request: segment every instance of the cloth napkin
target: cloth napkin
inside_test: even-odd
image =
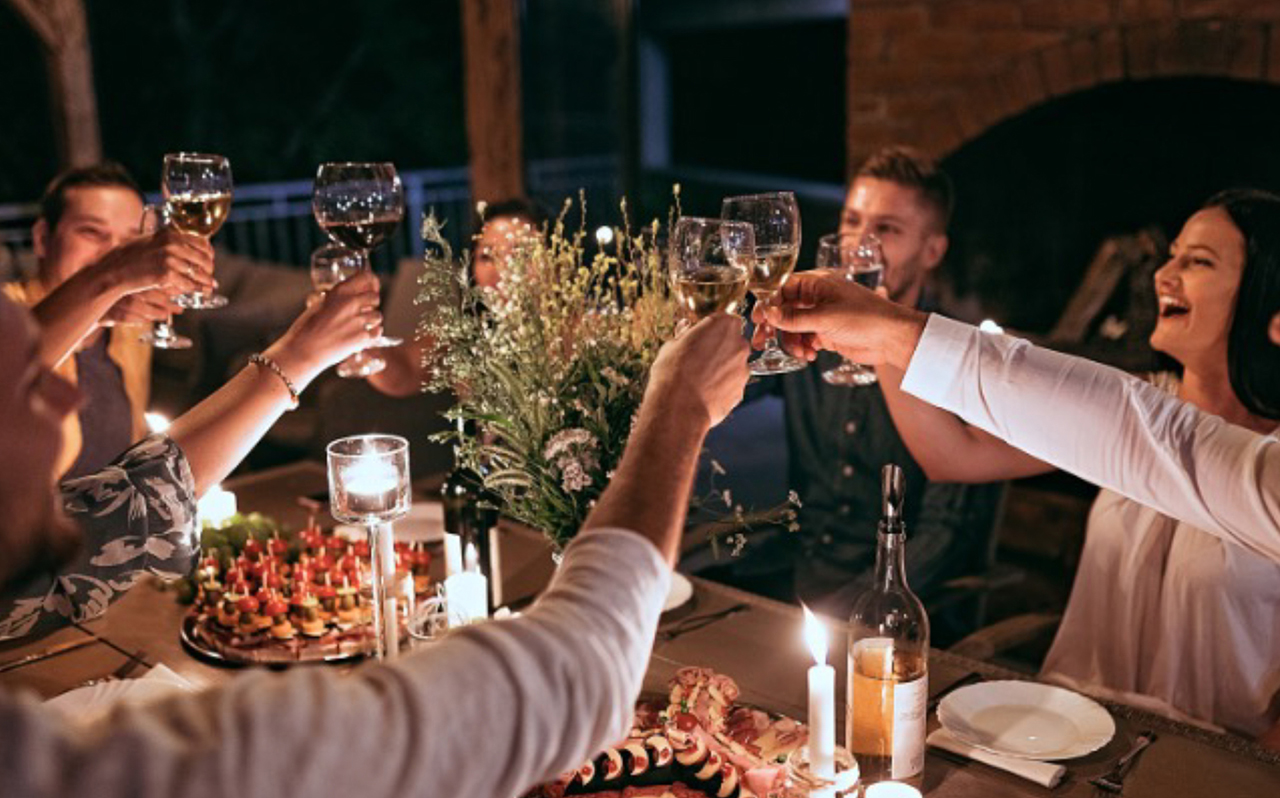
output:
[[[961,741],[943,728],[939,728],[925,739],[928,745],[953,753],[1010,773],[1051,789],[1059,783],[1067,771],[1064,766],[1046,762],[1010,757],[996,754]]]
[[[191,692],[197,689],[192,683],[163,664],[158,664],[140,678],[109,681],[77,688],[48,700],[44,704],[76,724],[88,725],[99,721],[114,708],[121,705],[140,705],[181,692]]]

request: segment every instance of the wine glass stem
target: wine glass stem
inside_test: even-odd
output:
[[[398,654],[399,642],[397,599],[394,585],[395,567],[393,532],[390,524],[373,522],[367,525],[371,560],[372,598],[376,653],[378,660],[394,659]]]
[[[781,351],[779,341],[779,331],[766,321],[762,323],[768,332],[764,348],[760,357],[766,357],[773,356]],[[766,295],[757,295],[763,306],[767,308],[774,304],[779,292],[773,292]]]

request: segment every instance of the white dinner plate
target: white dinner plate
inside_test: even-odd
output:
[[[663,612],[668,612],[678,608],[689,602],[693,596],[693,586],[687,577],[678,572],[673,572],[669,590],[664,603]]]
[[[120,705],[143,705],[179,693],[194,690],[190,683],[163,666],[158,666],[152,671],[159,671],[141,678],[112,680],[87,685],[67,691],[46,701],[45,706],[75,722],[89,724],[104,716],[113,708]]]
[[[990,681],[963,687],[946,696],[939,705],[938,718],[943,727],[961,741],[998,754],[1022,759],[1053,760],[1070,759],[1088,754],[1104,746],[1115,734],[1115,724],[1108,711],[1096,702],[1080,694],[1058,687],[1026,681]]]

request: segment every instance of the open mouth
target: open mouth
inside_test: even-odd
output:
[[[1169,296],[1163,295],[1158,298],[1159,308],[1159,315],[1161,319],[1185,316],[1190,312],[1190,307],[1184,300]]]

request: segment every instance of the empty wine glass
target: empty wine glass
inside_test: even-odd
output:
[[[365,269],[369,268],[369,253],[391,234],[403,219],[405,205],[403,187],[393,163],[325,163],[319,167],[314,183],[312,205],[316,221],[333,242],[357,252]],[[340,374],[344,376],[367,376],[381,370],[386,363],[374,367],[370,361],[382,361],[362,351],[343,363],[369,359],[362,373]],[[370,341],[367,348],[382,348],[396,346],[404,342],[400,339],[383,335]]]
[[[140,334],[140,339],[159,349],[186,349],[192,346],[192,340],[177,333],[172,326],[172,314],[165,321],[155,323],[152,329]],[[170,221],[166,205],[149,205],[144,208],[139,227],[140,234],[151,235],[168,226]]]
[[[754,263],[755,244],[753,227],[745,222],[694,217],[681,217],[676,224],[669,247],[668,264],[671,286],[680,306],[689,319],[696,320],[720,312],[734,313],[739,311],[745,300],[749,276]]]
[[[883,278],[884,266],[883,250],[880,241],[874,234],[868,233],[860,238],[836,233],[823,236],[819,242],[815,266],[840,274],[846,279],[873,290],[879,287]],[[874,370],[864,365],[854,363],[843,357],[840,363],[822,373],[823,379],[830,384],[844,386],[867,386],[876,384],[877,376]]]
[[[730,197],[722,201],[722,218],[747,222],[753,226],[755,238],[755,256],[748,288],[758,301],[767,305],[773,302],[794,269],[798,257],[801,238],[800,216],[793,192],[774,192],[762,194]],[[750,363],[751,373],[758,375],[780,374],[805,368],[806,362],[783,352],[774,334],[769,336],[762,354]]]
[[[311,255],[310,275],[312,284],[316,291],[323,293],[365,269],[365,262],[359,252],[333,243],[321,246]],[[384,359],[373,353],[365,351],[350,356],[338,364],[337,371],[338,375],[345,378],[362,378],[383,370],[386,364]]]
[[[219,155],[192,153],[172,153],[165,155],[162,176],[162,189],[172,226],[185,233],[210,238],[219,230],[229,214],[232,202],[232,177],[228,159]],[[220,294],[194,292],[180,295],[175,300],[179,305],[191,309],[210,309],[224,307],[228,299]]]

